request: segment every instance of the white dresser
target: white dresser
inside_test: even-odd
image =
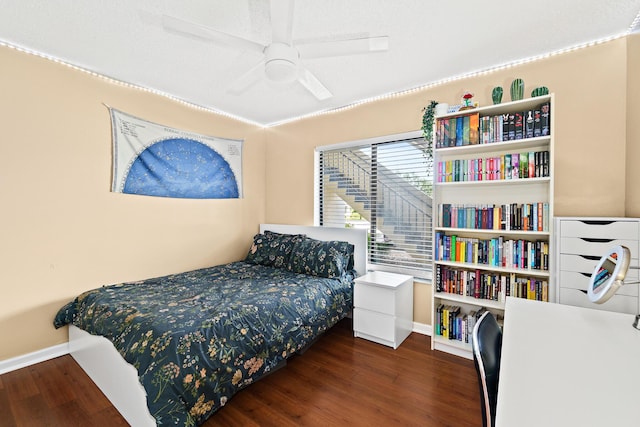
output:
[[[558,303],[624,313],[639,314],[638,284],[623,285],[610,300],[602,304],[596,304],[589,301],[587,294],[587,290],[591,275],[600,258],[614,245],[623,245],[629,248],[631,253],[631,267],[628,272],[626,281],[638,281],[638,262],[640,250],[639,244],[640,238],[640,219],[636,218],[608,217],[557,217],[555,226],[557,242],[555,268]]]
[[[359,337],[392,347],[396,349],[412,331],[413,323],[413,276],[375,271],[355,279],[354,298],[354,313],[353,318],[354,336]]]

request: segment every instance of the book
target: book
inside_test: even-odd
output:
[[[534,123],[533,110],[529,110],[524,113],[524,138],[533,138],[534,136]]]
[[[502,122],[503,126],[502,127],[502,138],[498,141],[505,141],[509,140],[509,113],[506,113],[501,116],[502,118]]]
[[[514,138],[512,139],[519,140],[524,138],[524,113],[522,112],[515,112],[514,114],[513,112],[514,120]]]
[[[511,156],[511,168],[512,172],[511,177],[513,179],[518,179],[520,176],[520,174],[519,153],[512,153]]]
[[[480,117],[478,112],[469,116],[469,144],[475,145],[480,143],[479,131],[480,121]]]
[[[508,135],[507,140],[512,141],[510,140],[515,140],[515,113],[509,113],[508,116]]]
[[[462,141],[462,145],[470,145],[470,136],[471,132],[470,127],[470,117],[470,115],[463,116],[463,128]]]
[[[538,137],[542,136],[541,112],[540,108],[537,108],[533,110],[533,135],[534,137]]]
[[[456,145],[457,129],[457,119],[452,117],[449,121],[449,128],[448,139],[446,143],[445,147],[451,147]]]
[[[528,178],[529,176],[529,167],[528,152],[523,152],[519,154],[520,173],[519,176],[521,178]]]
[[[454,146],[462,146],[463,144],[464,132],[464,118],[461,116],[456,118],[456,137]]]
[[[541,115],[540,121],[541,123],[541,136],[546,136],[550,134],[550,103],[547,102],[540,107]]]

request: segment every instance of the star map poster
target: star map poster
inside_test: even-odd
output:
[[[113,151],[113,170],[112,191],[122,193],[175,198],[218,199],[242,198],[242,140],[226,139],[183,131],[147,121],[110,108],[112,127]]]

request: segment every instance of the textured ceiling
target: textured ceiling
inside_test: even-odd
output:
[[[260,53],[240,50],[208,41],[167,31],[162,25],[162,15],[178,18],[267,45],[271,40],[270,8],[268,0],[112,0],[108,1],[86,0],[0,0],[0,42],[44,55],[115,79],[161,92],[191,103],[265,125],[344,106],[374,97],[426,85],[433,82],[636,31],[640,0],[535,0],[443,1],[421,0],[295,0],[292,30],[294,43],[320,39],[327,40],[372,36],[389,36],[389,49],[383,52],[302,60],[303,64],[331,91],[333,97],[319,101],[300,84],[277,85],[261,80],[238,94],[227,92],[232,82],[261,59]]]

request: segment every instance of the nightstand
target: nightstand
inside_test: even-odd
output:
[[[392,347],[396,349],[412,331],[413,323],[413,276],[375,271],[355,279],[353,325],[355,337],[360,337],[378,343]]]

